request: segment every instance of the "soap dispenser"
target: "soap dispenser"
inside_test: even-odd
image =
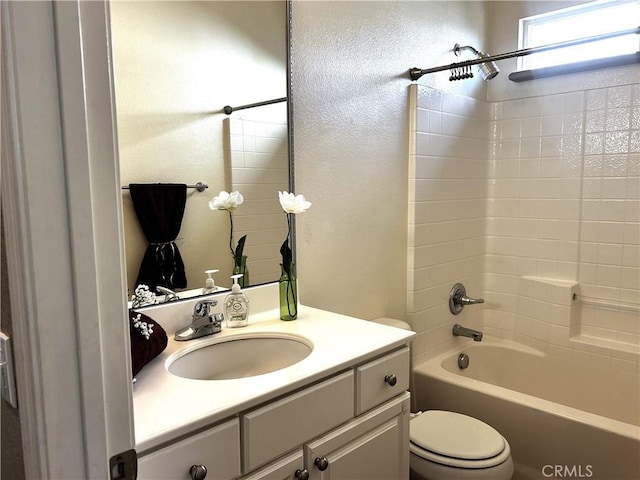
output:
[[[216,273],[220,270],[216,269],[212,269],[208,270],[205,270],[204,274],[207,274],[207,279],[206,279],[204,288],[202,290],[202,294],[206,294],[215,293],[217,290],[217,286],[216,288],[215,283],[212,277],[212,274]]]
[[[227,327],[232,328],[243,327],[248,325],[249,307],[249,298],[241,291],[241,287],[238,283],[238,279],[242,277],[242,274],[236,274],[231,276],[233,283],[230,294],[226,297],[224,302],[225,316],[227,323]]]

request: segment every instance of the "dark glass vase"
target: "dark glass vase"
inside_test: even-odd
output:
[[[295,265],[291,264],[288,272],[281,264],[281,276],[279,280],[279,293],[280,319],[284,321],[289,321],[297,319],[297,310],[298,306],[297,299],[297,281],[295,273]]]
[[[234,265],[233,274],[242,274],[243,276],[237,280],[241,288],[248,287],[250,285],[249,276],[249,271],[247,265],[247,256],[242,255],[238,263],[234,258]]]

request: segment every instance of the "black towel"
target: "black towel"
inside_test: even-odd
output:
[[[141,263],[136,285],[143,284],[148,285],[151,291],[155,291],[157,286],[161,286],[172,289],[185,288],[187,284],[183,261],[175,241],[179,233],[186,203],[186,184],[129,184],[130,192],[134,208],[140,224],[149,244]]]
[[[168,343],[168,339],[165,331],[159,324],[149,317],[144,314],[131,310],[129,312],[131,347],[132,371],[133,378],[137,375],[145,365],[161,353],[166,347]]]

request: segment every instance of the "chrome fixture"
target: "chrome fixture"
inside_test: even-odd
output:
[[[460,353],[458,357],[458,361],[457,361],[459,369],[464,369],[468,368],[470,360],[468,355],[464,353]]]
[[[185,341],[221,332],[222,328],[222,322],[224,318],[223,313],[211,313],[211,307],[216,306],[218,302],[215,300],[202,300],[195,303],[191,324],[177,331],[174,336],[175,341]]]
[[[464,67],[457,67],[451,68],[451,74],[448,81],[453,81],[471,78],[474,76],[471,70],[471,66],[468,65]]]
[[[465,305],[469,305],[478,304],[484,303],[484,299],[480,298],[476,299],[466,296],[466,290],[463,284],[457,282],[452,288],[449,295],[449,307],[452,314],[456,315],[460,313],[463,309]]]
[[[489,56],[478,51],[470,47],[460,47],[457,43],[454,47],[454,52],[458,49],[468,48],[473,50],[479,58],[425,69],[421,69],[416,67],[410,69],[409,74],[412,81],[417,81],[422,75],[460,68],[463,68],[469,65],[482,65],[489,63],[493,65],[484,72],[480,69],[480,73],[486,81],[496,76],[499,71],[494,62],[511,58],[519,57],[561,48],[565,48],[592,42],[633,34],[640,34],[640,26],[633,28],[586,37],[568,41],[534,47],[527,48],[505,53]],[[630,54],[629,62],[637,63],[637,54]]]
[[[170,289],[165,287],[159,286],[157,286],[156,289],[159,293],[163,293],[165,296],[163,302],[164,303],[166,303],[179,300],[180,299],[177,293]]]
[[[208,188],[209,188],[209,185],[205,183],[201,182],[197,182],[196,184],[190,184],[186,185],[187,190],[188,189],[195,189],[199,192],[202,192]],[[122,190],[130,190],[130,186],[126,185],[128,186],[121,186]]]
[[[500,71],[495,62],[490,60],[486,60],[486,62],[479,65],[478,71],[485,82],[494,78]],[[457,42],[454,46],[454,54],[459,57],[461,51],[466,49],[470,50],[480,59],[489,59],[489,55],[486,54],[478,50],[471,46],[460,46]],[[471,65],[467,65],[463,68],[471,69]],[[471,73],[471,78],[474,75]],[[465,78],[470,78],[470,77],[462,77]]]
[[[479,331],[467,328],[462,326],[456,323],[453,327],[452,332],[454,336],[462,336],[471,338],[475,341],[481,341],[483,337],[483,333]]]
[[[287,101],[287,97],[281,98],[259,102],[244,105],[235,107],[229,106],[228,105],[223,107],[223,111],[226,115],[230,115],[235,111],[246,109],[259,107]]]

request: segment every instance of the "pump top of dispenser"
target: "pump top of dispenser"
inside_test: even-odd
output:
[[[205,281],[205,285],[202,292],[204,294],[213,293],[217,291],[217,286],[216,288],[215,283],[212,277],[213,274],[218,272],[220,270],[216,269],[208,269],[210,270],[205,270],[204,274],[207,274],[207,278]]]
[[[241,292],[241,288],[238,282],[239,280],[243,275],[244,274],[233,274],[235,275],[231,275],[231,276],[233,283],[231,289],[232,293],[239,293]]]

